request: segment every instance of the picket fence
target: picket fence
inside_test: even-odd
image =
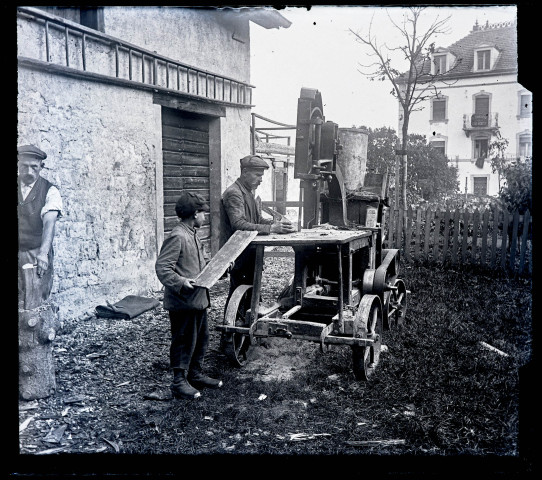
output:
[[[445,264],[471,264],[484,266],[493,269],[501,269],[510,273],[525,275],[532,275],[532,218],[528,210],[523,215],[517,211],[510,213],[506,210],[496,209],[476,209],[472,211],[457,209],[453,211],[427,208],[414,208],[410,207],[406,210],[389,208],[386,213],[387,218],[384,234],[386,248],[400,248],[404,260],[430,260]]]

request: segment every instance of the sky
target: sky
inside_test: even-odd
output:
[[[368,54],[367,47],[362,46],[350,30],[365,36],[372,21],[372,30],[378,42],[394,47],[401,44],[401,40],[386,11],[396,22],[400,22],[406,9],[402,7],[336,6],[313,6],[310,11],[302,7],[288,7],[279,12],[292,23],[289,28],[266,29],[251,22],[251,84],[257,86],[253,90],[253,113],[284,123],[295,125],[297,114],[297,102],[302,87],[316,89],[321,92],[325,119],[336,123],[343,128],[364,126],[374,128],[388,126],[397,130],[398,118],[398,103],[390,93],[392,87],[389,81],[370,81],[359,72],[360,65],[366,65],[374,61]],[[428,26],[436,17],[440,20],[450,16],[447,25],[449,33],[434,36],[433,40],[436,46],[446,47],[469,34],[476,21],[481,25],[512,20],[516,19],[517,9],[515,5],[502,6],[487,6],[427,7],[422,16],[422,25]],[[401,58],[395,58],[395,65],[401,68]]]

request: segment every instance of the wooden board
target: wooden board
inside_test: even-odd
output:
[[[231,262],[233,262],[245,249],[257,235],[258,231],[238,231],[233,234],[195,279],[195,285],[207,288],[211,288],[220,278],[228,268]]]

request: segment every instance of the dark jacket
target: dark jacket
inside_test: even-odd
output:
[[[240,178],[225,190],[222,196],[222,203],[225,213],[223,216],[225,221],[223,229],[225,233],[224,242],[237,230],[259,231],[258,235],[269,235],[273,219],[264,219],[261,215],[261,204],[258,203],[250,189],[246,187]],[[243,278],[242,283],[251,282],[254,270],[255,262],[255,250],[249,246],[237,259],[231,272],[232,278],[236,277]]]
[[[206,261],[204,257],[202,244],[195,230],[181,222],[179,225],[175,226],[169,235],[164,241],[155,265],[155,270],[158,278],[165,287],[163,307],[167,310],[184,310],[189,309],[202,310],[210,306],[209,293],[206,288],[196,287],[192,290],[181,287],[185,279],[194,279],[206,265]]]
[[[18,200],[18,222],[19,250],[24,251],[32,250],[41,246],[43,230],[43,222],[41,216],[41,210],[45,204],[47,193],[52,184],[40,175],[25,200],[22,199],[21,189],[19,185]]]
[[[227,234],[229,238],[236,230],[244,230],[257,231],[261,234],[269,234],[273,219],[264,219],[261,215],[261,207],[257,202],[250,189],[247,188],[239,178],[225,190],[222,196],[222,200],[226,215],[226,225],[228,230]]]

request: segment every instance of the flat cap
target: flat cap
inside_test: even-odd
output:
[[[193,192],[183,191],[178,198],[176,202],[175,209],[178,217],[183,218],[187,218],[191,216],[198,211],[209,211],[209,206],[201,195]]]
[[[240,164],[241,168],[261,168],[268,169],[269,167],[267,163],[261,156],[255,155],[248,155],[240,159]]]
[[[47,158],[47,154],[34,145],[25,145],[17,147],[17,152],[18,156],[23,156],[34,157],[40,160],[43,160]]]

